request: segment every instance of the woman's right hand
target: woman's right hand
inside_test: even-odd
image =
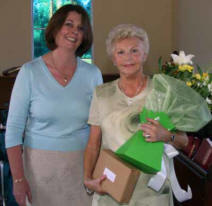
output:
[[[106,175],[101,176],[100,178],[94,179],[90,179],[84,180],[84,183],[87,188],[96,192],[102,195],[106,194],[106,192],[102,189],[101,184],[106,178]]]
[[[26,198],[28,198],[29,202],[32,203],[32,197],[29,185],[26,179],[24,177],[23,180],[20,182],[13,183],[13,193],[17,202],[19,206],[26,206]]]

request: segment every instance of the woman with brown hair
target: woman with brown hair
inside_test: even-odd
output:
[[[89,109],[93,91],[96,86],[102,83],[102,78],[101,73],[96,66],[83,62],[80,58],[84,53],[88,51],[92,44],[92,32],[88,15],[82,7],[77,5],[65,5],[58,10],[51,18],[46,30],[46,42],[50,52],[23,65],[17,77],[12,93],[7,124],[6,135],[6,145],[12,173],[14,186],[14,194],[17,201],[20,206],[26,206],[26,197],[31,202],[33,206],[42,206],[46,205],[55,206],[61,205],[66,206],[80,206],[89,205],[90,198],[85,192],[83,186],[83,152],[87,142],[89,134],[89,127],[87,123]],[[22,157],[22,144],[24,145],[23,150],[23,160]],[[22,138],[24,134],[24,142]]]

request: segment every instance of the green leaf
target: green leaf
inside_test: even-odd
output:
[[[212,82],[212,73],[209,73],[209,82]]]
[[[159,57],[158,61],[159,71],[162,72],[162,57]]]
[[[200,66],[198,64],[197,66],[197,70],[200,75],[204,74],[203,73],[203,72]]]
[[[185,71],[184,74],[184,78],[187,79],[191,79],[192,75],[192,73],[188,71]]]

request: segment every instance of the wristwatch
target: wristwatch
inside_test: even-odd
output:
[[[87,194],[90,196],[94,194],[94,191],[89,189],[89,187],[88,189],[84,183],[84,187],[85,189]]]
[[[174,142],[175,140],[175,134],[172,133],[171,138],[171,140],[169,141]]]

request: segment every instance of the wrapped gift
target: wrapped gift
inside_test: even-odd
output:
[[[187,86],[184,82],[169,76],[160,74],[153,75],[152,81],[153,87],[145,102],[145,107],[150,110],[157,112],[163,112],[170,117],[171,121],[175,126],[176,129],[180,131],[191,132],[196,132],[208,123],[212,118],[212,116],[205,100],[193,89]]]
[[[143,136],[142,130],[138,131],[125,143],[116,151],[116,154],[122,159],[133,165],[139,169],[146,173],[155,173],[161,170],[161,164],[164,147],[163,142],[147,142]],[[158,120],[162,126],[163,126],[169,130],[173,130],[174,126],[171,122],[169,118],[165,113],[161,112],[154,112],[150,110],[148,110],[144,108],[140,115],[140,117],[141,123],[145,123],[147,117],[153,119]]]
[[[132,195],[138,179],[140,175],[140,171],[134,167],[124,162],[119,158],[110,150],[103,149],[105,150],[101,150],[93,175],[94,178],[98,178],[102,176],[103,174],[107,176],[107,179],[102,182],[102,188],[112,197],[118,202],[121,203],[128,203],[130,200]]]
[[[150,110],[149,110],[144,107],[141,113],[140,114],[140,122],[142,123],[146,123],[147,121],[146,119],[148,118],[153,119],[159,121],[162,126],[170,131],[175,129],[175,127],[173,123],[171,121],[169,117],[166,113],[162,112],[158,112]]]

